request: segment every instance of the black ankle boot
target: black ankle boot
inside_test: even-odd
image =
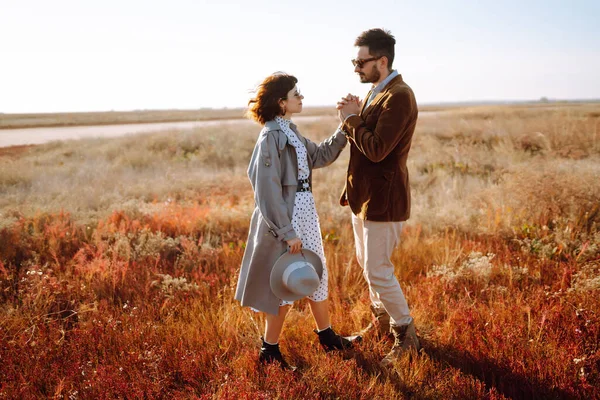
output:
[[[351,348],[355,342],[361,342],[362,336],[357,335],[344,337],[338,334],[330,327],[320,332],[315,330],[319,337],[319,341],[322,346],[326,352],[337,350],[341,350]]]
[[[289,364],[284,360],[279,348],[279,344],[270,344],[266,343],[263,338],[262,343],[259,355],[259,361],[262,363],[269,364],[275,362],[279,362],[282,369],[287,370],[295,371],[296,367]]]

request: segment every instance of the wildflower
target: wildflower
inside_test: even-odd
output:
[[[173,297],[177,291],[186,291],[186,292],[199,290],[199,286],[195,283],[188,283],[186,279],[182,277],[178,278],[174,278],[168,274],[157,274],[160,278],[160,280],[153,281],[152,284],[153,287],[159,287],[166,297]]]
[[[470,276],[479,277],[487,280],[491,274],[493,265],[490,261],[496,256],[492,252],[485,255],[479,252],[471,252],[466,260],[457,268],[453,268],[445,264],[433,266],[430,271],[426,272],[428,277],[434,277],[439,276],[446,281],[451,282],[460,277],[465,277]]]

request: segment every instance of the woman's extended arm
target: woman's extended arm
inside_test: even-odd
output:
[[[317,144],[305,138],[307,151],[313,162],[313,168],[320,168],[328,166],[337,159],[347,143],[347,139],[343,131],[338,128],[333,135],[319,144]]]

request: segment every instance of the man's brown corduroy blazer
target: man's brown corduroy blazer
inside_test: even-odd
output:
[[[406,221],[410,215],[411,200],[407,159],[418,116],[418,109],[413,91],[403,80],[400,74],[389,82],[367,107],[363,106],[360,114],[348,117],[342,126],[350,141],[350,158],[345,187],[339,203],[344,206],[349,205],[353,213],[362,219],[376,221]]]

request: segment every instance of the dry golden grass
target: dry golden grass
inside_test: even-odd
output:
[[[390,370],[379,369],[378,362],[392,343],[366,340],[354,354],[326,354],[316,345],[308,306],[300,301],[289,315],[281,342],[285,355],[302,370],[298,375],[257,366],[258,340],[264,319],[241,307],[232,299],[254,201],[245,171],[259,128],[251,123],[110,139],[52,143],[25,149],[18,157],[0,157],[0,377],[0,397],[140,398],[451,398],[599,398],[600,378],[600,182],[599,105],[547,109],[498,107],[421,116],[408,162],[413,189],[413,213],[405,229],[403,243],[394,254],[397,273],[411,305],[425,351],[416,359],[403,358]],[[370,321],[367,289],[355,260],[348,209],[337,206],[348,158],[347,149],[332,167],[314,172],[315,196],[321,220],[330,279],[332,321],[338,331],[353,332]],[[300,124],[301,131],[314,141],[327,137],[337,125],[334,116]]]

